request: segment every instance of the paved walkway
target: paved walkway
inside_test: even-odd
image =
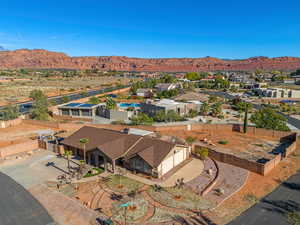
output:
[[[84,206],[78,201],[74,199],[70,198],[63,194],[54,190],[49,189],[46,185],[38,185],[33,188],[29,191],[42,203],[57,222],[58,224],[63,225],[87,225],[94,224],[91,222],[95,222],[97,217],[101,215],[98,213]],[[37,225],[39,224],[34,223],[33,223],[27,225]],[[47,225],[45,223],[40,225]],[[25,225],[24,223],[20,224],[21,225]],[[13,224],[8,224],[11,225]]]
[[[217,169],[213,161],[209,158],[207,158],[204,162],[204,169],[202,173],[194,179],[186,183],[187,186],[197,193],[202,193],[203,190],[215,179],[217,171]],[[211,170],[211,174],[208,174],[207,170]]]
[[[198,159],[192,158],[190,162],[189,162],[179,169],[174,172],[170,177],[166,178],[166,180],[152,180],[130,173],[128,173],[124,176],[128,176],[127,177],[135,180],[148,185],[152,185],[157,184],[162,186],[163,187],[170,187],[174,186],[177,180],[183,178],[185,182],[188,182],[194,179],[200,175],[203,171],[204,167],[204,165],[202,161]]]
[[[217,179],[217,183],[216,183],[211,191],[206,195],[205,194],[205,198],[213,202],[217,205],[219,205],[225,200],[241,189],[247,180],[249,173],[249,171],[242,168],[236,167],[229,164],[224,163],[217,161],[216,161],[218,165],[219,169],[219,175]],[[219,190],[223,190],[224,193],[220,195],[216,194],[216,190]]]
[[[0,195],[0,225],[55,225],[54,221],[52,218],[39,202],[28,192],[24,188],[9,177],[2,173],[0,173],[0,184],[1,188]]]

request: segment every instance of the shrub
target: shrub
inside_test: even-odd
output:
[[[185,139],[188,144],[193,144],[191,143],[195,142],[196,138],[191,136],[189,136]]]
[[[228,141],[226,140],[222,140],[217,143],[224,145],[228,144]]]
[[[300,212],[290,212],[288,213],[287,214],[288,220],[291,224],[296,225],[300,225]]]
[[[205,160],[208,156],[209,152],[209,149],[205,147],[198,147],[195,149],[195,153],[201,160]]]

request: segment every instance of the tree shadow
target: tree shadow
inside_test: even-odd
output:
[[[185,218],[181,216],[176,215],[171,217],[173,221],[174,221],[182,225],[190,225],[190,224]]]
[[[211,220],[211,219],[206,216],[201,212],[198,212],[197,215],[203,219],[206,223],[208,225],[218,225]]]
[[[113,193],[110,195],[111,200],[117,201],[121,201],[123,198],[123,196],[119,194]]]
[[[299,183],[287,182],[283,182],[282,185],[290,189],[295,190],[299,190],[300,192],[300,184]]]
[[[285,201],[279,200],[267,200],[265,199],[260,202],[266,203],[273,206],[272,208],[266,207],[264,207],[264,209],[270,211],[281,214],[285,214],[290,212],[299,211],[300,209],[300,204],[294,201],[290,200]]]

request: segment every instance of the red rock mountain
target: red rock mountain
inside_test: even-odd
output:
[[[294,57],[279,57],[275,58],[257,57],[241,60],[225,60],[211,57],[199,58],[157,58],[153,59],[145,58],[133,58],[117,56],[87,57],[71,57],[63,53],[53,52],[38,49],[34,50],[20,49],[21,50],[9,51],[0,51],[0,68],[50,68],[81,69],[95,69],[106,70],[129,71],[156,71],[175,72],[198,71],[207,71],[224,70],[230,71],[245,70],[252,71],[257,69],[270,70],[294,70],[300,68],[300,58]]]

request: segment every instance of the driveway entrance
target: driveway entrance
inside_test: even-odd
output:
[[[0,202],[0,225],[53,225],[55,224],[53,220],[48,213],[38,201],[27,191],[19,184],[5,174],[0,173],[0,187],[1,185],[0,197],[1,201]]]

